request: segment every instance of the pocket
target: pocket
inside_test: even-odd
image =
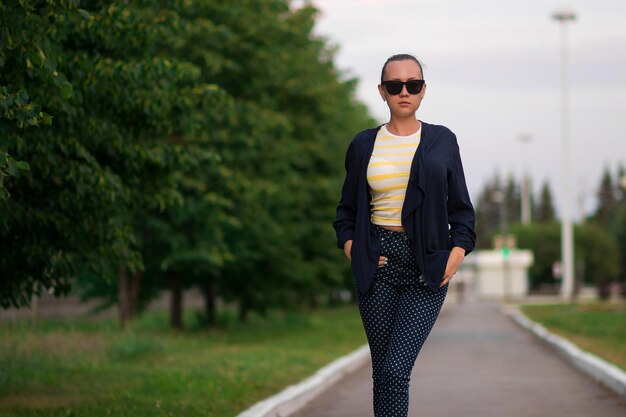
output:
[[[380,248],[380,256],[387,256],[388,251],[385,239],[386,238],[378,236],[377,238],[379,242]]]
[[[382,251],[382,243],[380,233],[372,226],[370,229],[370,242],[375,246],[377,245]]]
[[[405,250],[404,243],[398,236],[391,235],[384,238],[386,245],[384,245],[385,249],[382,251],[381,255],[386,256],[388,261],[387,266],[393,265],[397,267],[402,267],[406,262]]]

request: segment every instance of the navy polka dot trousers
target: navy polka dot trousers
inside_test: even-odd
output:
[[[447,292],[448,284],[434,291],[424,282],[407,234],[389,230],[374,224],[370,224],[381,243],[381,256],[387,257],[388,261],[387,265],[379,266],[368,294],[362,295],[356,290],[359,309],[371,352],[373,385],[373,404],[375,417],[406,417],[408,412],[410,376],[416,359],[439,314]]]

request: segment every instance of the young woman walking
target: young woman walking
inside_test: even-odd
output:
[[[456,136],[447,127],[421,122],[415,114],[424,97],[426,87],[420,62],[413,55],[402,54],[390,57],[383,66],[379,93],[390,109],[390,120],[386,124],[358,133],[348,147],[345,160],[346,175],[333,227],[337,236],[337,244],[351,262],[359,309],[371,352],[373,385],[373,404],[375,417],[406,417],[408,410],[408,391],[411,372],[417,356],[437,318],[446,295],[449,283],[467,254],[475,248],[475,213],[467,189]]]

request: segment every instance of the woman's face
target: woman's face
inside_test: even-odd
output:
[[[426,84],[424,84],[421,90],[417,95],[409,94],[405,85],[399,95],[393,95],[389,94],[383,85],[379,83],[378,87],[380,95],[387,104],[390,110],[392,117],[404,117],[413,116],[419,107],[424,96],[426,88]],[[400,61],[393,61],[388,63],[385,69],[383,80],[393,80],[406,81],[414,79],[421,80],[423,77],[419,66],[414,60],[404,60]]]

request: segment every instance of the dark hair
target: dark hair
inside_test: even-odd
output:
[[[424,75],[422,65],[417,58],[412,55],[408,54],[397,54],[388,58],[383,66],[381,73],[381,84],[383,81],[384,74],[387,64],[394,61],[398,61],[411,60],[417,63],[419,67],[423,78]]]

